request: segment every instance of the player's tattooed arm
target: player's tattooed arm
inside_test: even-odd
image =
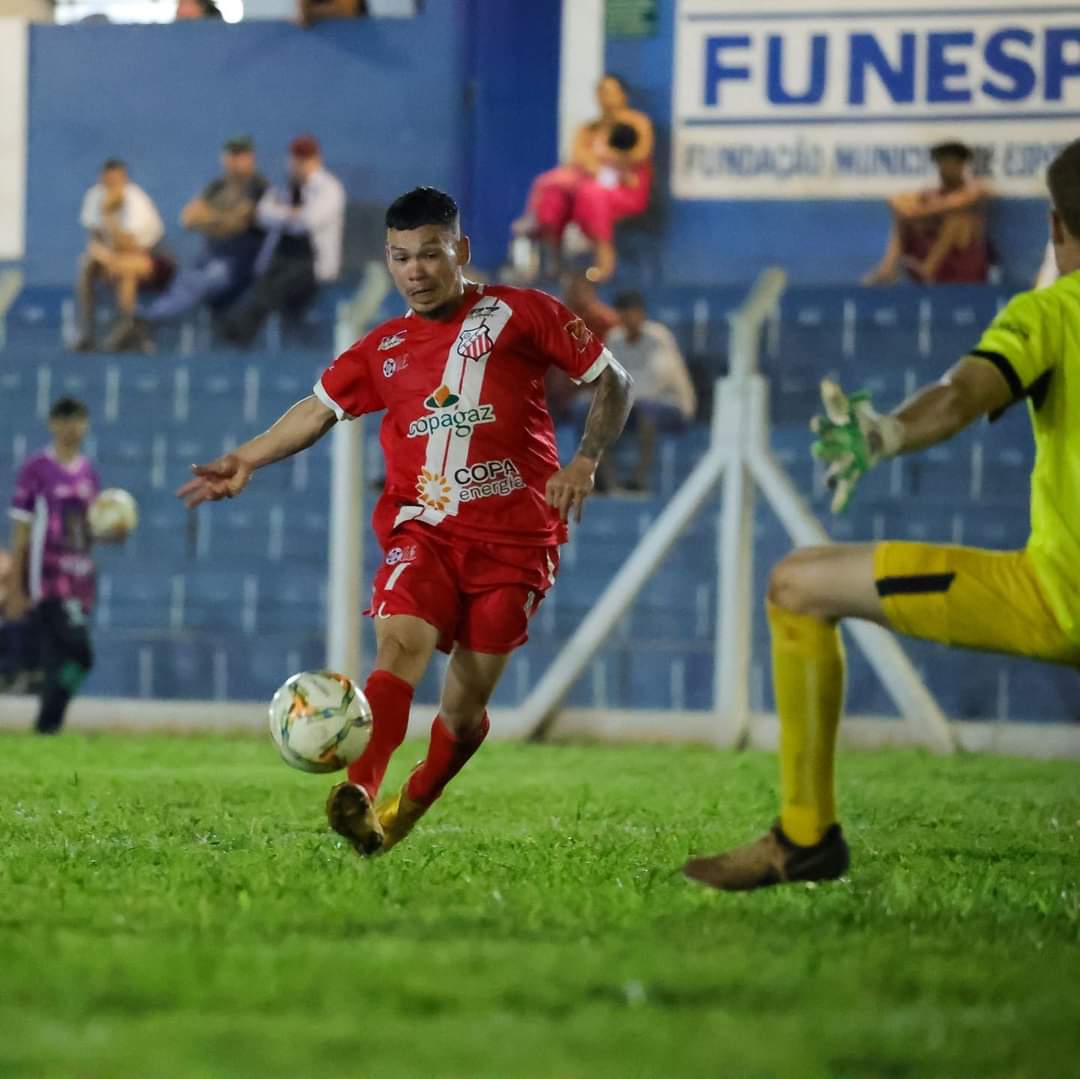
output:
[[[192,465],[193,477],[176,492],[190,509],[204,502],[234,497],[245,487],[254,471],[306,449],[329,431],[336,421],[334,413],[313,395],[295,404],[267,430],[216,460],[202,465]]]
[[[613,359],[598,377],[592,404],[587,417],[583,437],[577,453],[596,462],[621,434],[631,407],[632,393],[632,379],[626,370]]]
[[[586,422],[585,431],[579,450],[569,464],[551,476],[547,483],[546,496],[548,503],[556,509],[563,520],[568,520],[571,515],[580,522],[585,499],[592,493],[597,465],[604,451],[617,439],[623,428],[630,408],[632,380],[627,372],[613,359],[597,379],[593,401]]]

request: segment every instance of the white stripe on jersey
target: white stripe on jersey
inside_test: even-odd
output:
[[[449,350],[441,382],[460,398],[455,408],[462,410],[478,408],[487,365],[497,340],[513,314],[512,308],[501,299],[482,295],[463,322],[458,335]],[[427,437],[427,448],[424,468],[428,474],[441,479],[447,492],[447,501],[443,508],[407,506],[402,508],[395,521],[395,527],[409,520],[420,520],[432,525],[438,525],[449,515],[457,515],[459,503],[457,486],[450,478],[456,470],[466,465],[473,431],[463,436],[456,433],[453,427],[443,427]],[[485,329],[492,347],[477,359],[464,355],[465,344]],[[481,307],[482,314],[472,314]]]

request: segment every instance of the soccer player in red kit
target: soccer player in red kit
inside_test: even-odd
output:
[[[461,234],[457,205],[448,194],[421,187],[398,198],[387,211],[387,261],[395,284],[410,308],[406,315],[386,321],[340,355],[323,374],[311,395],[297,403],[268,430],[211,464],[193,467],[194,477],[178,491],[190,506],[239,494],[254,471],[310,446],[337,422],[384,410],[380,436],[388,476],[372,522],[385,556],[374,582],[371,609],[378,645],[374,668],[363,689],[374,713],[371,741],[327,799],[329,824],[365,856],[387,850],[404,838],[483,742],[489,725],[486,707],[512,652],[526,641],[528,622],[554,581],[570,515],[580,520],[583,502],[592,490],[598,461],[622,430],[630,404],[630,377],[579,319],[553,298],[539,291],[469,282],[462,273],[469,260],[469,239]],[[413,694],[436,648],[451,654],[426,757],[395,796],[375,805],[390,757],[405,737]],[[561,469],[543,391],[545,371],[553,364],[596,389],[577,455]]]

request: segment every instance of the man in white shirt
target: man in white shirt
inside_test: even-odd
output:
[[[665,325],[647,318],[644,300],[639,292],[625,292],[615,298],[614,305],[620,323],[610,331],[604,341],[634,379],[634,402],[628,427],[636,428],[639,446],[639,455],[633,479],[623,486],[626,490],[642,493],[649,491],[658,432],[673,433],[683,431],[693,419],[696,409],[696,394],[684,359],[674,336]]]
[[[228,310],[220,325],[223,337],[245,347],[254,339],[267,316],[275,310],[299,311],[314,297],[319,285],[337,280],[341,267],[346,198],[342,183],[323,167],[319,145],[313,135],[295,137],[289,147],[289,182],[286,189],[273,187],[261,198],[256,211],[256,222],[268,235],[256,264],[256,281],[250,290]]]
[[[121,161],[109,158],[103,165],[98,182],[87,191],[82,204],[79,222],[88,234],[88,245],[80,261],[76,291],[80,321],[80,335],[74,347],[81,352],[95,349],[95,311],[97,282],[106,280],[115,290],[119,319],[103,346],[107,352],[136,346],[146,351],[152,347],[147,336],[136,328],[133,317],[139,288],[165,288],[174,273],[175,263],[163,246],[164,226],[155,205],[143,189],[129,179],[126,165]]]

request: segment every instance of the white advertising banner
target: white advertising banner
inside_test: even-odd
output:
[[[21,259],[24,254],[24,231],[27,131],[28,27],[25,20],[0,17],[0,259]]]
[[[975,150],[975,167],[1002,196],[1042,195],[1045,166],[1063,144],[1080,136],[1080,3],[984,0],[764,0],[756,7],[740,0],[677,0],[673,71],[672,190],[676,197],[691,199],[875,198],[929,182],[935,174],[927,149],[936,142],[961,139]]]

